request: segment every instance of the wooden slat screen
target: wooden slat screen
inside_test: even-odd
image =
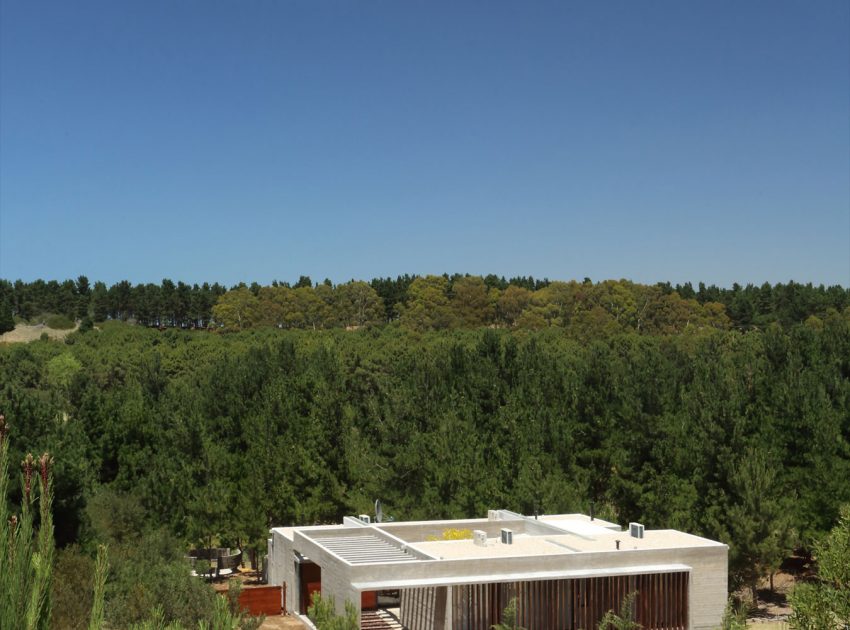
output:
[[[501,622],[501,612],[513,596],[517,598],[518,624],[530,630],[593,630],[608,610],[619,611],[622,602],[629,593],[636,593],[634,608],[636,621],[646,630],[686,630],[688,622],[688,572],[667,573],[589,578],[456,586],[452,588],[452,626],[454,630],[489,630],[492,625]]]

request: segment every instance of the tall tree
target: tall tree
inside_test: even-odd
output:
[[[83,319],[89,315],[89,311],[91,296],[91,287],[88,278],[84,275],[80,275],[76,281],[76,293],[77,297],[76,312],[76,317],[79,319]]]
[[[10,302],[6,297],[0,303],[0,334],[14,330],[15,325]]]
[[[778,461],[768,457],[762,448],[750,448],[744,452],[731,476],[731,484],[734,491],[735,502],[728,511],[728,524],[730,536],[734,543],[730,569],[750,587],[754,605],[757,601],[757,586],[760,579],[773,574],[790,551],[794,542],[790,516],[792,504],[777,485],[777,475],[780,465]]]
[[[478,327],[493,321],[494,304],[488,299],[488,288],[483,279],[477,276],[468,276],[457,279],[452,285],[452,307],[457,323],[465,327]]]
[[[452,327],[456,320],[447,294],[448,286],[448,281],[445,277],[429,275],[424,277],[418,277],[411,283],[408,289],[408,301],[401,309],[401,321],[404,325],[417,330],[442,329]]]
[[[246,288],[238,288],[227,293],[220,298],[212,311],[213,318],[227,330],[242,330],[256,325],[260,320],[261,316],[259,300]]]

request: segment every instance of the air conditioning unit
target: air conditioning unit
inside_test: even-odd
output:
[[[635,538],[644,538],[644,525],[632,521],[629,525],[629,531],[631,536]]]
[[[359,514],[359,518],[363,523],[370,524],[371,522],[371,518],[369,515],[365,514],[361,514],[360,516]]]
[[[501,531],[501,540],[502,544],[512,545],[513,540],[513,532],[511,529],[503,528]]]
[[[473,541],[475,545],[482,546],[487,546],[487,533],[483,530],[473,530]]]

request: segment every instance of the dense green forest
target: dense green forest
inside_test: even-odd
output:
[[[805,546],[835,525],[841,504],[850,500],[850,315],[831,309],[821,318],[806,318],[805,323],[744,331],[694,326],[677,335],[604,330],[595,335],[575,334],[571,327],[421,331],[399,322],[353,330],[282,330],[267,326],[230,334],[151,329],[115,321],[69,336],[65,343],[48,341],[0,346],[0,410],[10,422],[13,462],[28,450],[55,454],[55,528],[59,545],[84,544],[98,531],[154,525],[187,544],[212,536],[222,543],[263,548],[269,525],[332,522],[347,514],[367,512],[378,497],[389,514],[399,519],[479,516],[496,506],[528,513],[586,511],[590,504],[617,521],[683,529],[728,542],[734,583],[748,584],[773,570],[794,546]]]
[[[840,312],[850,306],[850,290],[837,286],[824,287],[792,282],[720,288],[699,283],[696,290],[690,283],[643,285],[621,280],[566,282],[526,277],[447,275],[439,276],[401,276],[333,285],[329,280],[314,284],[309,277],[301,276],[296,283],[274,282],[269,286],[239,284],[229,289],[217,283],[189,284],[164,279],[160,284],[136,284],[124,280],[109,287],[81,276],[76,280],[31,282],[0,280],[0,333],[9,328],[15,317],[20,321],[40,321],[48,314],[62,315],[70,320],[129,320],[146,326],[188,328],[223,327],[236,330],[262,325],[310,329],[360,326],[401,320],[406,326],[419,329],[472,328],[483,325],[519,328],[570,327],[576,335],[633,331],[650,334],[680,332],[691,326],[746,330],[776,323],[787,326],[804,322],[809,317],[823,318],[833,310]]]

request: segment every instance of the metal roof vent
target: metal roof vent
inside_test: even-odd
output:
[[[501,540],[502,544],[512,545],[513,541],[513,532],[511,529],[503,528],[501,530]]]
[[[644,525],[636,522],[631,522],[629,525],[630,536],[641,539],[644,538]]]
[[[371,523],[371,517],[367,514],[360,514],[359,516],[359,520],[360,520],[364,523],[368,524]]]
[[[483,530],[473,530],[473,541],[475,545],[480,546],[487,546],[487,533]]]

